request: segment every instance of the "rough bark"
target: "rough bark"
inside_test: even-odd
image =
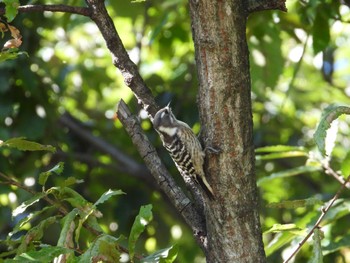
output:
[[[235,0],[214,1],[210,0],[190,0],[190,8],[199,82],[199,107],[203,140],[207,146],[222,149],[220,154],[207,156],[206,174],[214,190],[216,197],[216,202],[210,202],[206,216],[208,243],[208,248],[206,252],[207,262],[266,262],[262,239],[258,209],[258,195],[254,170],[254,151],[252,133],[253,128],[251,107],[249,63],[248,49],[245,36],[248,9],[245,1]]]
[[[221,149],[220,155],[209,154],[206,158],[206,175],[215,192],[216,200],[207,204],[205,220],[168,174],[165,168],[142,132],[140,126],[122,102],[118,108],[120,118],[160,187],[168,196],[192,230],[197,241],[207,256],[207,262],[266,262],[263,246],[258,211],[258,197],[254,169],[254,150],[252,136],[252,121],[248,48],[245,37],[246,20],[250,12],[272,9],[286,10],[283,0],[190,0],[190,8],[199,82],[199,106],[203,140],[207,146]],[[112,20],[109,16],[102,0],[86,0],[87,7],[72,7],[61,5],[20,6],[18,12],[46,11],[74,13],[90,17],[99,28],[111,53],[113,63],[122,73],[125,83],[134,93],[137,99],[149,113],[151,119],[158,108],[151,92],[144,82],[138,71],[137,67],[130,59],[115,28]],[[0,7],[0,14],[4,14],[4,9]]]
[[[139,72],[136,64],[131,61],[128,55],[110,16],[109,15],[105,6],[104,0],[86,0],[86,2],[91,11],[91,18],[96,24],[105,40],[107,47],[111,52],[113,64],[119,69],[123,76],[125,84],[132,90],[139,103],[148,111],[151,120],[158,109],[151,91],[144,82]]]
[[[287,9],[285,5],[285,1],[287,0],[248,0],[247,7],[247,11],[250,13],[258,11],[269,10],[276,10],[287,11]]]

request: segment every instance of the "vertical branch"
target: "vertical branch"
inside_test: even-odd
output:
[[[253,129],[251,99],[248,47],[245,38],[247,13],[247,2],[243,0],[228,0],[220,1],[204,0],[200,1],[190,0],[190,8],[198,74],[200,86],[199,95],[199,107],[202,126],[202,133],[207,146],[211,146],[222,150],[221,154],[207,156],[206,173],[208,180],[216,194],[216,202],[209,203],[209,210],[207,214],[208,248],[207,258],[208,262],[266,262],[260,226],[258,207],[258,193],[256,185],[253,140]]]

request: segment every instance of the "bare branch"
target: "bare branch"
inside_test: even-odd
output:
[[[350,189],[350,183],[346,183],[346,181],[343,176],[334,171],[330,166],[328,160],[322,165],[325,171],[325,173],[331,176],[336,179],[336,180],[342,184],[345,184],[345,187],[348,189]]]
[[[349,181],[350,179],[350,175],[349,175],[337,192],[334,197],[330,200],[326,208],[323,208],[322,211],[321,216],[320,216],[315,224],[310,231],[305,237],[298,245],[297,249],[289,256],[287,260],[284,261],[284,263],[288,263],[298,252],[306,241],[310,238],[310,236],[314,233],[315,229],[319,227],[319,225],[329,210],[333,205],[334,203],[339,197],[342,192],[346,187],[346,185]]]
[[[79,152],[71,153],[61,151],[57,151],[54,155],[58,157],[61,160],[65,161],[69,159],[72,159],[79,162],[84,163],[88,165],[93,168],[98,167],[111,171],[115,172],[116,171],[125,174],[125,176],[130,176],[138,180],[142,180],[152,189],[159,189],[158,185],[156,185],[147,168],[142,165],[144,170],[136,173],[130,173],[130,168],[120,164],[116,162],[111,162],[113,163],[106,164],[97,160],[96,157],[91,154]]]
[[[150,117],[154,116],[158,109],[150,89],[146,85],[139,73],[138,69],[134,62],[132,62],[120,38],[111,18],[106,9],[103,0],[85,0],[92,11],[91,19],[94,21],[100,30],[112,55],[113,63],[120,71],[123,75],[125,84],[132,90],[138,100],[138,102],[143,104],[144,109],[151,115]]]
[[[67,113],[64,113],[59,120],[63,125],[67,127],[85,141],[92,146],[105,153],[109,154],[112,158],[120,163],[124,167],[124,171],[137,177],[143,176],[143,178],[148,177],[150,178],[150,175],[145,166],[140,164],[120,150],[114,146],[107,142],[101,138],[95,136],[90,132],[83,128],[80,123]]]
[[[191,228],[197,241],[202,248],[205,248],[206,244],[206,233],[203,216],[200,215],[194,205],[187,197],[171,176],[161,161],[155,149],[144,133],[137,118],[131,115],[131,113],[124,101],[122,100],[118,103],[117,110],[118,118],[122,123],[130,136],[134,144],[137,148],[140,154],[151,173],[163,191],[168,197],[177,210],[181,214],[185,221]]]
[[[287,12],[287,9],[285,4],[286,0],[249,0],[248,3],[248,10],[249,14],[257,11],[272,10],[280,10],[286,12]]]
[[[18,11],[19,13],[40,12],[48,11],[53,12],[61,12],[68,13],[77,14],[85,16],[90,17],[91,13],[90,9],[86,7],[80,7],[64,5],[23,5],[25,6],[20,6],[18,7]],[[0,8],[0,15],[4,15],[5,13],[5,8]]]

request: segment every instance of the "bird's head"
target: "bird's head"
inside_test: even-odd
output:
[[[167,106],[161,109],[155,114],[153,122],[153,125],[156,130],[161,133],[170,136],[174,136],[177,130],[176,123],[177,123],[177,119],[176,118],[172,112],[169,103]]]

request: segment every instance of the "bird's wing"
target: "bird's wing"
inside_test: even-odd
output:
[[[200,177],[204,176],[203,168],[204,160],[204,156],[205,156],[200,143],[190,127],[186,126],[188,127],[183,127],[180,136],[182,136],[182,141],[185,145],[186,149],[188,149],[189,153],[190,153],[193,166],[196,172]]]

